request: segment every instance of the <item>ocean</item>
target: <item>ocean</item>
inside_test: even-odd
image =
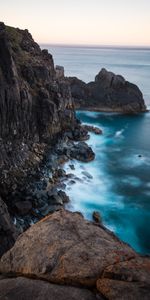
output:
[[[82,212],[86,218],[91,219],[93,210],[100,212],[104,225],[114,232],[119,238],[128,243],[138,252],[142,254],[150,254],[150,112],[132,116],[113,113],[102,113],[81,111],[76,113],[82,122],[96,126],[103,130],[103,135],[96,135],[91,133],[88,143],[92,148],[96,155],[95,160],[89,163],[83,163],[76,161],[70,163],[75,165],[74,175],[79,178],[74,185],[68,182],[67,192],[71,200],[67,208],[73,211],[77,210]],[[150,105],[150,49],[98,47],[78,47],[42,45],[43,48],[47,48],[54,58],[55,64],[65,66],[65,76],[76,76],[86,82],[93,80],[95,76],[100,70],[103,67],[111,71],[124,76],[127,80],[137,84],[143,93],[147,105]],[[66,172],[72,173],[69,161],[65,166]]]

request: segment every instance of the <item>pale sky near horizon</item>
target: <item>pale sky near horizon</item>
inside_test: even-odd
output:
[[[6,22],[5,24],[23,29],[27,28],[38,43],[75,44],[98,45],[112,45],[145,46],[150,46],[150,0],[69,0],[27,0],[23,1],[19,0],[0,0],[0,21]]]

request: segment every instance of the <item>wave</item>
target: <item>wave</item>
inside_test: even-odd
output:
[[[120,130],[115,133],[115,137],[117,137],[124,136],[122,135],[125,129],[124,128]]]

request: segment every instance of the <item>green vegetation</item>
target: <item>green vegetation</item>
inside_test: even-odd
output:
[[[11,26],[6,26],[6,29],[9,36],[9,38],[11,42],[13,47],[18,48],[22,38],[21,32],[20,34],[19,31],[16,29],[18,28],[9,27]]]

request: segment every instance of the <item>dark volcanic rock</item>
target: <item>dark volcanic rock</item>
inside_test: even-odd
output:
[[[91,132],[96,133],[94,134],[101,135],[102,134],[102,130],[97,127],[92,126],[88,125],[82,125],[82,129],[83,128],[88,131]]]
[[[90,147],[84,142],[80,142],[76,144],[74,144],[74,145],[71,149],[70,155],[72,159],[73,158],[79,160],[79,161],[88,162],[94,159],[95,157],[95,155],[91,147]]]
[[[18,233],[14,225],[11,220],[10,215],[9,215],[7,207],[3,200],[2,200],[0,196],[0,256],[5,252],[12,247],[18,235]]]
[[[64,77],[59,79],[56,76],[52,55],[46,50],[41,50],[39,46],[34,42],[30,33],[26,30],[21,30],[17,28],[9,27],[0,22],[0,193],[4,199],[7,193],[10,193],[11,188],[20,181],[23,176],[25,176],[28,170],[42,161],[45,149],[48,144],[54,144],[58,138],[58,136],[63,134],[67,130],[73,130],[76,126],[76,121],[73,102],[69,85]]]
[[[18,299],[25,300],[95,300],[97,299],[95,295],[90,291],[86,289],[84,289],[68,286],[62,286],[54,284],[50,284],[50,283],[44,281],[38,280],[29,279],[21,277],[17,277],[19,278],[4,279],[0,280],[0,300],[20,300]],[[100,299],[104,299],[102,298],[97,298]]]
[[[93,219],[96,223],[101,223],[101,217],[99,213],[100,212],[94,211],[92,215]]]
[[[102,69],[96,77],[94,82],[85,83],[77,78],[73,77],[67,78],[70,83],[72,95],[74,97],[75,103],[77,109],[84,109],[96,111],[113,111],[127,113],[135,113],[142,112],[146,111],[146,107],[144,101],[143,96],[141,92],[137,86],[125,80],[122,76],[109,72],[105,69]]]

